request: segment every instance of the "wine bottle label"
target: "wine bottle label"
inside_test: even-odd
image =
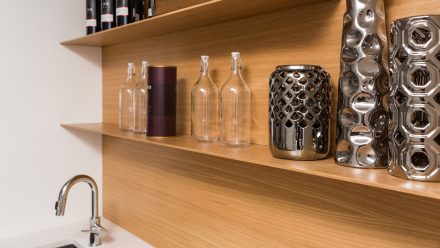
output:
[[[129,8],[127,7],[118,7],[116,10],[116,15],[119,16],[128,16],[129,14]]]
[[[87,19],[86,22],[86,27],[97,27],[97,20],[95,19]]]
[[[104,14],[102,15],[101,16],[101,22],[113,22],[114,16],[113,18],[113,14]]]

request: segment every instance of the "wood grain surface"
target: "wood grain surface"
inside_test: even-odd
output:
[[[243,162],[251,164],[256,167],[269,167],[302,174],[318,176],[319,177],[368,186],[370,187],[382,189],[435,199],[440,200],[440,184],[436,183],[429,183],[406,180],[389,175],[387,171],[382,169],[376,170],[369,170],[354,168],[343,167],[335,164],[333,158],[317,161],[295,161],[278,159],[273,157],[270,152],[268,146],[264,145],[252,145],[249,147],[231,149],[231,148],[218,143],[210,144],[200,143],[195,141],[188,135],[180,135],[177,137],[171,137],[157,138],[120,131],[117,125],[111,124],[91,123],[93,124],[80,124],[62,125],[68,129],[96,133],[155,146],[215,157],[219,159],[232,160],[236,162]]]
[[[258,144],[268,144],[268,78],[276,65],[287,64],[317,64],[323,66],[333,77],[332,133],[334,133],[335,114],[337,95],[337,86],[339,74],[339,56],[342,26],[342,17],[345,10],[345,1],[339,1],[333,0],[291,8],[281,11],[239,20],[149,38],[103,48],[103,117],[105,123],[117,123],[117,92],[125,77],[127,62],[135,62],[138,66],[143,58],[154,64],[170,64],[178,66],[178,133],[190,134],[190,90],[199,77],[199,56],[205,54],[210,56],[211,73],[219,88],[229,75],[230,51],[240,51],[245,65],[244,76],[252,91],[252,142]],[[436,9],[440,11],[440,2],[435,0],[416,1],[406,0],[386,0],[387,22],[400,17],[425,13],[431,13]]]
[[[103,176],[104,196],[104,216],[114,222],[157,247],[189,248],[204,247],[269,247],[289,247],[300,248],[304,247],[371,248],[417,248],[440,247],[440,237],[438,233],[440,226],[439,200],[434,200],[327,179],[265,167],[257,167],[251,164],[146,144],[138,143],[122,139],[104,136],[103,145],[104,165]]]
[[[255,165],[249,161],[239,161],[223,157],[121,138],[103,136],[104,190],[104,212],[106,217],[147,241],[158,247],[380,247],[440,247],[439,234],[439,203],[437,199],[421,197],[302,173]],[[165,32],[143,39],[103,48],[103,118],[105,123],[117,123],[117,90],[124,80],[127,62],[135,62],[138,66],[144,58],[155,64],[172,64],[178,66],[178,132],[185,134],[190,133],[190,89],[199,76],[199,55],[210,55],[212,76],[220,88],[229,73],[229,52],[241,51],[245,66],[244,75],[252,91],[252,143],[266,145],[268,138],[268,77],[277,64],[320,64],[333,76],[332,109],[335,110],[336,103],[342,23],[345,1],[334,0],[293,7],[276,12],[172,33]],[[440,12],[440,2],[436,0],[413,1],[409,0],[386,0],[387,24],[397,18],[421,14],[435,14]],[[258,159],[258,154],[241,153],[237,150],[228,150],[239,157],[252,156]],[[364,176],[374,178],[378,171],[361,172]],[[334,111],[332,116],[333,132],[336,115]],[[348,169],[351,175],[359,170]],[[309,163],[302,166],[312,166],[317,163]],[[275,160],[274,165],[284,164]]]
[[[252,143],[267,144],[268,134],[268,79],[275,66],[281,64],[294,64],[299,63],[323,65],[335,78],[339,67],[338,56],[340,48],[341,16],[335,14],[341,11],[343,6],[337,1],[326,1],[318,4],[301,6],[297,8],[210,26],[184,31],[103,48],[103,88],[104,122],[109,123],[117,123],[118,114],[117,97],[118,89],[125,78],[126,64],[131,61],[139,65],[142,59],[146,59],[152,64],[169,64],[178,66],[178,111],[177,125],[179,133],[190,134],[190,92],[200,73],[199,56],[205,54],[211,56],[210,63],[212,77],[220,88],[230,73],[230,52],[237,51],[242,52],[242,59],[245,66],[244,76],[252,92]]]
[[[93,46],[102,47],[124,43],[143,38],[149,38],[160,35],[220,23],[243,18],[272,12],[321,1],[332,1],[330,0],[233,0],[212,0],[208,1],[198,0],[190,0],[188,1],[178,1],[187,7],[187,2],[204,2],[202,3],[155,16],[144,20],[92,34],[61,42],[62,45],[86,46]],[[177,2],[178,0],[166,0],[163,2],[167,2],[173,1]]]
[[[157,1],[156,2],[156,14],[159,15],[163,14],[177,10],[189,7],[195,5],[207,2],[209,2],[209,0],[159,0]]]

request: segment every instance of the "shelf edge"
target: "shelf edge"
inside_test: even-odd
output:
[[[416,191],[409,189],[381,183],[367,181],[363,179],[358,179],[345,176],[335,175],[318,171],[313,171],[313,172],[302,170],[293,166],[277,166],[273,163],[263,161],[263,162],[251,159],[241,159],[235,156],[208,151],[201,151],[197,149],[189,147],[185,147],[164,143],[157,140],[149,140],[140,138],[140,136],[135,134],[131,134],[130,137],[120,135],[103,130],[103,128],[96,126],[102,126],[101,123],[85,123],[80,126],[73,124],[61,124],[62,127],[69,130],[74,130],[103,135],[142,143],[152,145],[188,152],[204,155],[246,163],[277,169],[281,169],[289,172],[298,173],[336,180],[339,181],[361,185],[377,189],[382,189],[402,193],[433,199],[440,200],[440,194],[421,191],[422,190]],[[389,176],[394,180],[401,180],[410,187],[421,188],[416,186],[427,186],[428,184],[435,185],[440,187],[440,184],[421,182],[412,181],[396,178]],[[366,169],[343,168],[349,170],[355,170],[366,171]],[[92,128],[84,128],[85,125],[96,125]],[[324,162],[333,161],[330,157],[325,160],[320,160]],[[268,146],[260,145],[252,145],[255,146],[267,147],[269,150]],[[303,162],[299,161],[296,161],[303,163],[312,162],[310,161]],[[387,173],[386,170],[379,170],[385,173]],[[274,160],[278,160],[275,157]]]

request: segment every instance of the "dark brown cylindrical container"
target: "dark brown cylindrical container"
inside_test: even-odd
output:
[[[150,65],[148,71],[148,121],[147,136],[163,137],[168,136],[176,136],[176,92],[177,70],[176,66],[160,66]]]

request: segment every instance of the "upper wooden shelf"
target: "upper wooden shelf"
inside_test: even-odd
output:
[[[120,131],[116,124],[89,123],[84,124],[62,124],[63,128],[101,134],[124,139],[181,150],[249,163],[261,166],[265,166],[300,173],[338,180],[362,185],[420,196],[440,200],[440,184],[411,181],[398,178],[389,175],[385,169],[359,169],[344,167],[335,164],[333,158],[317,161],[295,161],[278,159],[273,157],[270,152],[268,146],[260,145],[252,145],[248,147],[238,148],[233,148],[222,145],[218,143],[208,144],[196,142],[188,135],[181,135],[177,137],[157,138],[152,138],[127,132]]]
[[[330,1],[328,0],[214,0],[171,12],[127,25],[85,36],[74,39],[61,42],[62,45],[91,46],[102,47],[119,44],[157,35],[185,30],[219,23],[253,16],[272,12],[321,1]]]

